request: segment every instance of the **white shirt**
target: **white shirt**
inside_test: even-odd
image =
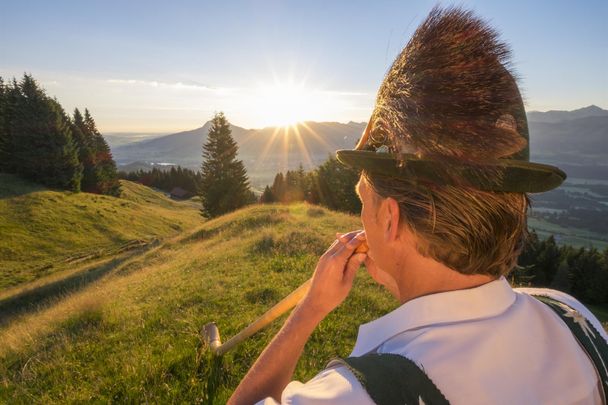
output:
[[[589,310],[571,296],[554,290],[542,289],[512,289],[505,278],[501,278],[473,289],[451,291],[424,296],[407,302],[388,314],[371,322],[360,326],[356,344],[350,356],[360,356],[371,352],[400,354],[416,362],[426,373],[452,404],[601,404],[602,391],[595,368],[570,331],[552,309],[528,294],[547,295],[568,304],[589,319],[604,338],[608,338],[601,324]],[[373,401],[352,373],[344,366],[333,363],[305,384],[297,381],[290,382],[282,393],[281,404],[315,405],[319,404],[370,405]],[[276,405],[277,401],[267,398],[257,404]]]

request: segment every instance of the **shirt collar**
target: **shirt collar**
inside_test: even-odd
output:
[[[405,303],[393,311],[375,320],[360,326],[356,343],[351,356],[360,356],[373,350],[389,339],[405,331],[421,327],[426,327],[435,324],[468,321],[491,317],[501,314],[515,302],[516,294],[503,276],[498,279],[474,288],[437,293],[416,298]]]

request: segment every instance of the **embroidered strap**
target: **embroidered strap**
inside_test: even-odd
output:
[[[362,356],[335,360],[340,364],[344,365],[351,371],[366,390],[374,402],[379,405],[416,405],[427,404],[449,405],[449,401],[445,397],[421,368],[411,360],[396,354],[369,354]],[[608,390],[608,344],[593,325],[583,315],[566,304],[546,296],[531,295],[550,307],[562,320],[572,332],[574,336],[587,353],[595,366],[600,377],[604,395],[604,404]]]
[[[608,392],[608,344],[593,325],[578,311],[566,304],[549,297],[540,295],[531,295],[535,298],[547,305],[558,315],[571,331],[576,339],[584,349],[593,363],[599,375],[604,394],[604,403],[606,403],[606,396]]]
[[[431,405],[449,405],[448,401],[422,369],[412,361],[400,355],[394,354],[368,354],[360,357],[350,357],[346,359],[337,359],[338,363],[345,365],[356,377],[377,405],[418,405],[422,404]]]

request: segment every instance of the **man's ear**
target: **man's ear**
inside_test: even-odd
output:
[[[388,197],[385,201],[387,213],[388,221],[387,226],[385,230],[386,234],[385,236],[388,241],[395,241],[398,237],[400,217],[399,205],[395,199]]]

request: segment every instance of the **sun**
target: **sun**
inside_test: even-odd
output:
[[[302,83],[296,83],[290,82],[284,83],[276,82],[271,85],[259,85],[256,90],[255,104],[254,108],[259,122],[262,126],[272,126],[283,127],[294,126],[303,121],[314,119],[318,112],[319,104],[318,95],[316,91],[309,89]]]

